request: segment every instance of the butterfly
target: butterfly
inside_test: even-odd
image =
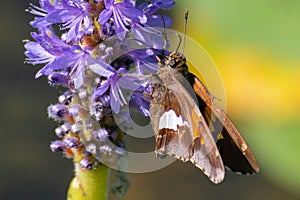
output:
[[[204,84],[193,74],[189,72],[185,57],[176,51],[161,59],[157,57],[160,70],[152,76],[152,86],[151,97],[153,98],[150,108],[150,119],[155,133],[156,143],[155,149],[157,156],[162,157],[169,155],[185,162],[189,161],[202,170],[209,178],[214,183],[219,183],[223,181],[225,174],[224,165],[236,173],[247,174],[251,174],[259,172],[259,167],[255,157],[250,148],[237,129],[223,110],[214,104],[215,97],[211,94]],[[216,143],[212,134],[219,134]],[[209,128],[211,124],[213,129]]]

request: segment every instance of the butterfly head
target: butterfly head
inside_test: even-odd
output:
[[[184,55],[177,52],[173,52],[167,57],[166,64],[166,65],[170,66],[172,68],[177,68],[186,63],[186,59]]]

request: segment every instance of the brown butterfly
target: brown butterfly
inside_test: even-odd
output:
[[[151,95],[153,99],[151,103],[150,112],[151,123],[155,133],[156,141],[156,145],[155,150],[158,156],[164,157],[165,155],[169,155],[185,162],[190,161],[207,175],[213,183],[220,183],[225,177],[224,165],[236,173],[247,174],[251,174],[259,172],[259,166],[253,153],[237,129],[223,110],[216,106],[213,102],[215,98],[201,81],[193,74],[189,72],[184,55],[176,51],[167,56],[157,57],[158,63],[160,68],[156,75],[152,75],[152,88]],[[188,9],[185,14],[185,23],[184,36],[186,36],[186,27],[188,15]],[[219,135],[216,143],[212,135]]]
[[[224,165],[235,172],[245,174],[252,174],[259,171],[259,167],[254,155],[246,142],[223,110],[219,108],[213,103],[214,97],[200,80],[196,76],[189,72],[185,57],[181,54],[175,52],[159,61],[160,69],[157,74],[152,77],[152,90],[151,95],[153,99],[150,111],[150,116],[156,139],[156,145],[155,150],[158,156],[162,156],[169,155],[185,162],[190,161],[197,167],[201,169],[210,179],[213,183],[219,183],[225,178]],[[217,142],[213,138],[212,134],[219,134]],[[213,132],[209,127],[210,122],[213,126]],[[192,97],[192,93],[196,93],[196,97]]]

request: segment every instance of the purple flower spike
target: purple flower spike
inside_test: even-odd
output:
[[[140,1],[134,0],[39,0],[39,5],[30,4],[28,12],[34,15],[34,19],[29,24],[37,30],[31,33],[32,41],[26,40],[25,49],[26,63],[34,65],[44,65],[36,72],[35,79],[46,75],[49,84],[64,92],[59,95],[58,103],[48,106],[48,116],[61,124],[55,130],[56,136],[62,140],[51,142],[50,149],[55,152],[63,151],[65,156],[79,163],[82,169],[89,170],[104,160],[114,165],[118,164],[118,158],[126,153],[124,138],[125,132],[133,127],[130,111],[135,110],[145,116],[149,116],[150,101],[144,94],[151,88],[150,77],[158,71],[158,57],[162,59],[167,54],[166,39],[162,30],[156,27],[169,27],[172,22],[170,18],[155,13],[160,9],[166,9],[175,5],[173,0],[145,0]]]

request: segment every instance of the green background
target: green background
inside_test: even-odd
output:
[[[197,40],[209,53],[219,68],[226,90],[227,111],[247,140],[256,155],[261,167],[261,172],[253,176],[241,176],[228,171],[224,182],[215,186],[198,170],[190,164],[176,162],[161,170],[145,174],[130,174],[132,185],[124,199],[175,199],[262,199],[287,200],[300,199],[300,175],[299,170],[300,160],[299,156],[300,122],[299,111],[300,91],[299,93],[300,75],[300,1],[256,0],[249,1],[227,0],[223,1],[207,0],[199,1],[178,1],[174,9],[167,13],[172,16],[175,23],[173,27],[178,30],[183,30],[183,18],[186,7],[190,12],[187,34]],[[2,20],[0,43],[1,51],[0,86],[1,95],[0,112],[1,133],[0,170],[0,199],[65,199],[68,184],[72,177],[72,163],[58,154],[50,153],[49,142],[56,139],[54,132],[56,124],[47,118],[46,109],[49,104],[56,102],[58,91],[48,86],[45,79],[34,80],[34,75],[39,68],[23,64],[24,59],[22,39],[30,38],[29,32],[33,31],[28,24],[32,16],[24,12],[30,1],[6,1],[1,3],[0,14]],[[137,144],[131,144],[138,146],[144,143],[139,139]]]

